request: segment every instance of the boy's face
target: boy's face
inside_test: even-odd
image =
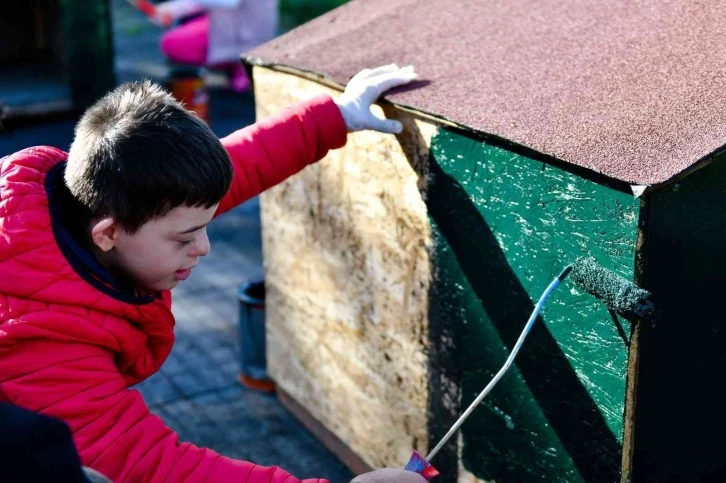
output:
[[[140,285],[150,289],[159,291],[171,289],[190,276],[192,268],[197,265],[199,258],[209,254],[210,245],[206,232],[206,226],[212,219],[218,205],[216,205],[210,208],[181,206],[174,208],[165,215],[145,223],[136,233],[130,234],[116,225],[110,225],[104,230],[98,230],[100,223],[93,228],[92,235],[95,243],[101,250],[102,262],[114,270],[120,271]]]

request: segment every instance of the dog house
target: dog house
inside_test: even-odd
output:
[[[561,286],[547,305],[513,367],[432,463],[441,472],[440,481],[481,482],[703,481],[717,476],[726,464],[720,442],[726,429],[719,379],[726,366],[720,292],[726,278],[726,163],[721,153],[726,141],[726,49],[722,33],[726,7],[722,2],[598,1],[355,0],[253,51],[245,61],[253,73],[258,117],[269,115],[294,102],[324,92],[336,96],[350,77],[361,69],[392,62],[415,65],[421,80],[389,94],[381,104],[386,114],[404,122],[405,132],[397,136],[366,132],[352,134],[347,145],[262,196],[263,249],[266,269],[268,366],[284,402],[355,471],[384,466],[403,467],[413,447],[423,453],[432,448],[500,368],[544,287],[571,261],[585,255],[652,292],[660,316],[649,320],[626,320],[571,283]]]

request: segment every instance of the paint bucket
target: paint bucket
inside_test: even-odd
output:
[[[265,314],[265,288],[263,280],[253,280],[238,287],[241,358],[241,367],[240,382],[251,389],[267,392],[275,391],[275,383],[268,378],[266,367]]]
[[[196,67],[174,67],[171,72],[168,79],[168,89],[175,99],[181,103],[189,110],[193,112],[204,121],[209,123],[209,97],[206,88],[203,75],[205,69]]]

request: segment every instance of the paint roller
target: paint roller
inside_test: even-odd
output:
[[[650,292],[639,287],[625,278],[599,265],[593,257],[583,257],[574,262],[570,280],[583,290],[588,293],[603,301],[610,310],[619,314],[628,320],[635,321],[649,319],[655,315],[655,307],[652,301]]]
[[[603,301],[610,310],[621,315],[629,320],[644,320],[654,316],[655,308],[649,292],[637,286],[623,277],[599,265],[593,257],[582,257],[567,267],[554,279],[543,293],[535,306],[529,319],[503,366],[436,446],[424,457],[414,450],[412,456],[404,469],[418,473],[428,480],[439,474],[429,462],[458,430],[468,417],[499,381],[511,366],[546,301],[552,293],[568,275],[573,283],[586,292]]]

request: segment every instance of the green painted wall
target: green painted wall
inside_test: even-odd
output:
[[[726,399],[722,385],[726,368],[726,328],[723,312],[726,275],[726,155],[722,155],[706,167],[692,174],[676,185],[650,195],[645,250],[645,285],[652,293],[663,315],[656,323],[643,326],[640,341],[640,371],[637,395],[635,434],[634,482],[678,482],[726,481],[726,452],[723,441],[726,434]]]
[[[618,192],[560,169],[447,130],[440,130],[432,141],[428,206],[435,229],[436,293],[435,327],[449,326],[455,348],[452,373],[458,378],[462,393],[462,408],[466,408],[502,365],[542,291],[567,263],[582,255],[591,254],[605,267],[633,279],[639,204],[630,194]],[[482,479],[504,482],[617,481],[620,473],[629,324],[610,313],[601,302],[567,284],[555,293],[526,342],[515,366],[463,426],[463,463],[467,469]]]

